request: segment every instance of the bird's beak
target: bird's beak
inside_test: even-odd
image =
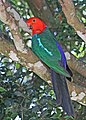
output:
[[[26,23],[29,29],[32,29],[32,25],[30,23],[29,24],[27,20]]]
[[[25,31],[31,36],[32,36],[32,30],[30,29],[32,29],[30,25],[30,23],[29,25],[26,21],[26,27]]]
[[[29,27],[29,29],[32,29],[33,28],[31,24]]]

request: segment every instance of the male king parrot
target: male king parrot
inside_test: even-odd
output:
[[[50,67],[51,71],[51,76],[53,88],[55,93],[56,97],[57,104],[63,107],[64,113],[65,111],[68,116],[74,116],[74,113],[70,98],[66,81],[66,78],[71,81],[72,73],[67,64],[66,59],[66,58],[63,51],[61,47],[54,36],[50,31],[46,24],[41,20],[39,18],[33,17],[31,18],[26,21],[27,25],[32,31],[32,50],[46,65]]]

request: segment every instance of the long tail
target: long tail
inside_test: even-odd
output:
[[[53,88],[56,96],[56,100],[58,105],[62,106],[62,107],[64,111],[65,112],[66,112],[68,116],[73,116],[74,118],[74,112],[71,101],[70,96],[68,90],[67,83],[66,82],[66,78],[63,76],[57,73],[52,70],[51,71],[51,76]]]

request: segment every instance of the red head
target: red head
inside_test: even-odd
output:
[[[28,24],[29,29],[33,30],[32,31],[32,35],[37,34],[39,34],[44,31],[44,30],[47,26],[46,25],[43,21],[38,18],[34,17],[31,18],[26,21],[27,26]]]

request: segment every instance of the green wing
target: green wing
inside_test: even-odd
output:
[[[35,34],[32,38],[32,49],[35,54],[46,64],[55,71],[61,74],[62,74],[67,77],[70,77],[69,73],[66,71],[64,67],[62,67],[61,62],[61,57],[62,57],[60,52],[56,44],[56,41],[54,37],[51,33],[48,28],[45,30],[40,34]]]

